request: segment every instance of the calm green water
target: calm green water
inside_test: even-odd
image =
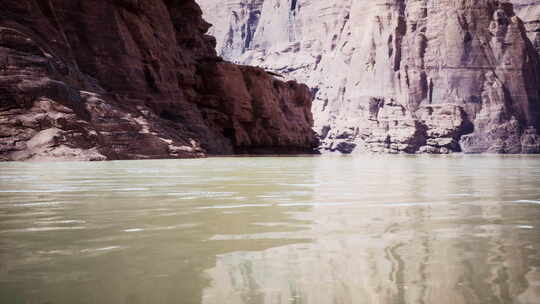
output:
[[[374,156],[364,157],[220,158],[194,160],[138,161],[90,163],[0,163],[0,303],[83,303],[280,304],[301,303],[316,304],[487,303],[540,303],[540,156],[465,156],[437,157]]]

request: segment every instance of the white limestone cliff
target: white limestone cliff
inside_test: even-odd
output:
[[[499,1],[493,0],[351,0],[329,1],[299,0],[200,0],[206,19],[214,25],[211,30],[218,40],[218,52],[227,59],[246,64],[260,66],[289,78],[304,82],[311,86],[317,95],[313,107],[316,131],[321,135],[323,150],[349,153],[353,150],[394,153],[442,153],[457,152],[532,153],[539,152],[536,131],[540,106],[538,55],[534,49],[540,1],[530,0]],[[525,18],[525,24],[515,13]]]

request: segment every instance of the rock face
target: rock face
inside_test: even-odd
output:
[[[514,0],[515,6],[507,1],[485,0],[374,0],[367,1],[260,0],[200,0],[206,19],[215,25],[211,31],[217,38],[218,52],[226,58],[244,64],[256,65],[310,85],[317,96],[313,107],[316,131],[321,135],[324,150],[345,152],[362,151],[397,153],[446,153],[463,151],[473,153],[538,153],[535,134],[539,124],[540,91],[539,60],[534,44],[540,46],[537,29],[540,0]],[[516,13],[528,19],[525,25]]]
[[[514,10],[517,16],[523,21],[528,37],[531,41],[538,52],[540,53],[540,0],[511,0],[510,2],[514,4]]]
[[[263,69],[236,65],[224,61],[215,54],[215,38],[205,35],[209,25],[201,17],[202,12],[194,0],[110,0],[88,1],[58,0],[3,0],[0,12],[0,160],[67,159],[89,160],[200,157],[209,154],[310,152],[317,143],[312,127],[311,105],[312,95],[307,87],[293,81],[285,82],[277,80]]]

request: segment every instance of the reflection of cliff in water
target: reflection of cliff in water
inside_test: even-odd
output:
[[[321,160],[317,163],[314,202],[320,204],[297,213],[297,217],[312,220],[311,229],[298,234],[315,240],[311,243],[289,245],[256,252],[240,251],[219,256],[216,266],[207,272],[212,279],[211,286],[204,291],[204,303],[258,304],[291,303],[328,304],[366,303],[395,304],[401,303],[486,304],[521,303],[525,304],[540,303],[540,239],[537,225],[530,226],[530,222],[540,224],[538,207],[533,205],[509,203],[518,198],[520,191],[538,188],[537,178],[526,168],[503,162],[502,159],[477,160],[473,169],[470,159],[412,160],[405,161],[393,158],[364,162],[342,162],[335,168],[336,162]]]

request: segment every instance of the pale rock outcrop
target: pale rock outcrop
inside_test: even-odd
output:
[[[510,2],[514,4],[514,10],[517,16],[522,19],[529,38],[539,53],[540,53],[540,0],[511,0]]]
[[[383,0],[358,1],[268,0],[262,1],[234,0],[222,1],[200,0],[206,19],[215,25],[210,31],[218,38],[218,50],[225,58],[246,64],[257,65],[291,79],[297,79],[310,85],[317,96],[313,108],[316,130],[321,136],[323,150],[344,152],[363,151],[398,153],[423,153],[475,152],[517,153],[534,151],[521,144],[536,139],[531,134],[538,126],[540,89],[538,58],[532,39],[537,37],[534,27],[539,5],[537,1],[515,0],[516,12],[511,2],[491,0]],[[515,12],[528,19],[525,25]]]

